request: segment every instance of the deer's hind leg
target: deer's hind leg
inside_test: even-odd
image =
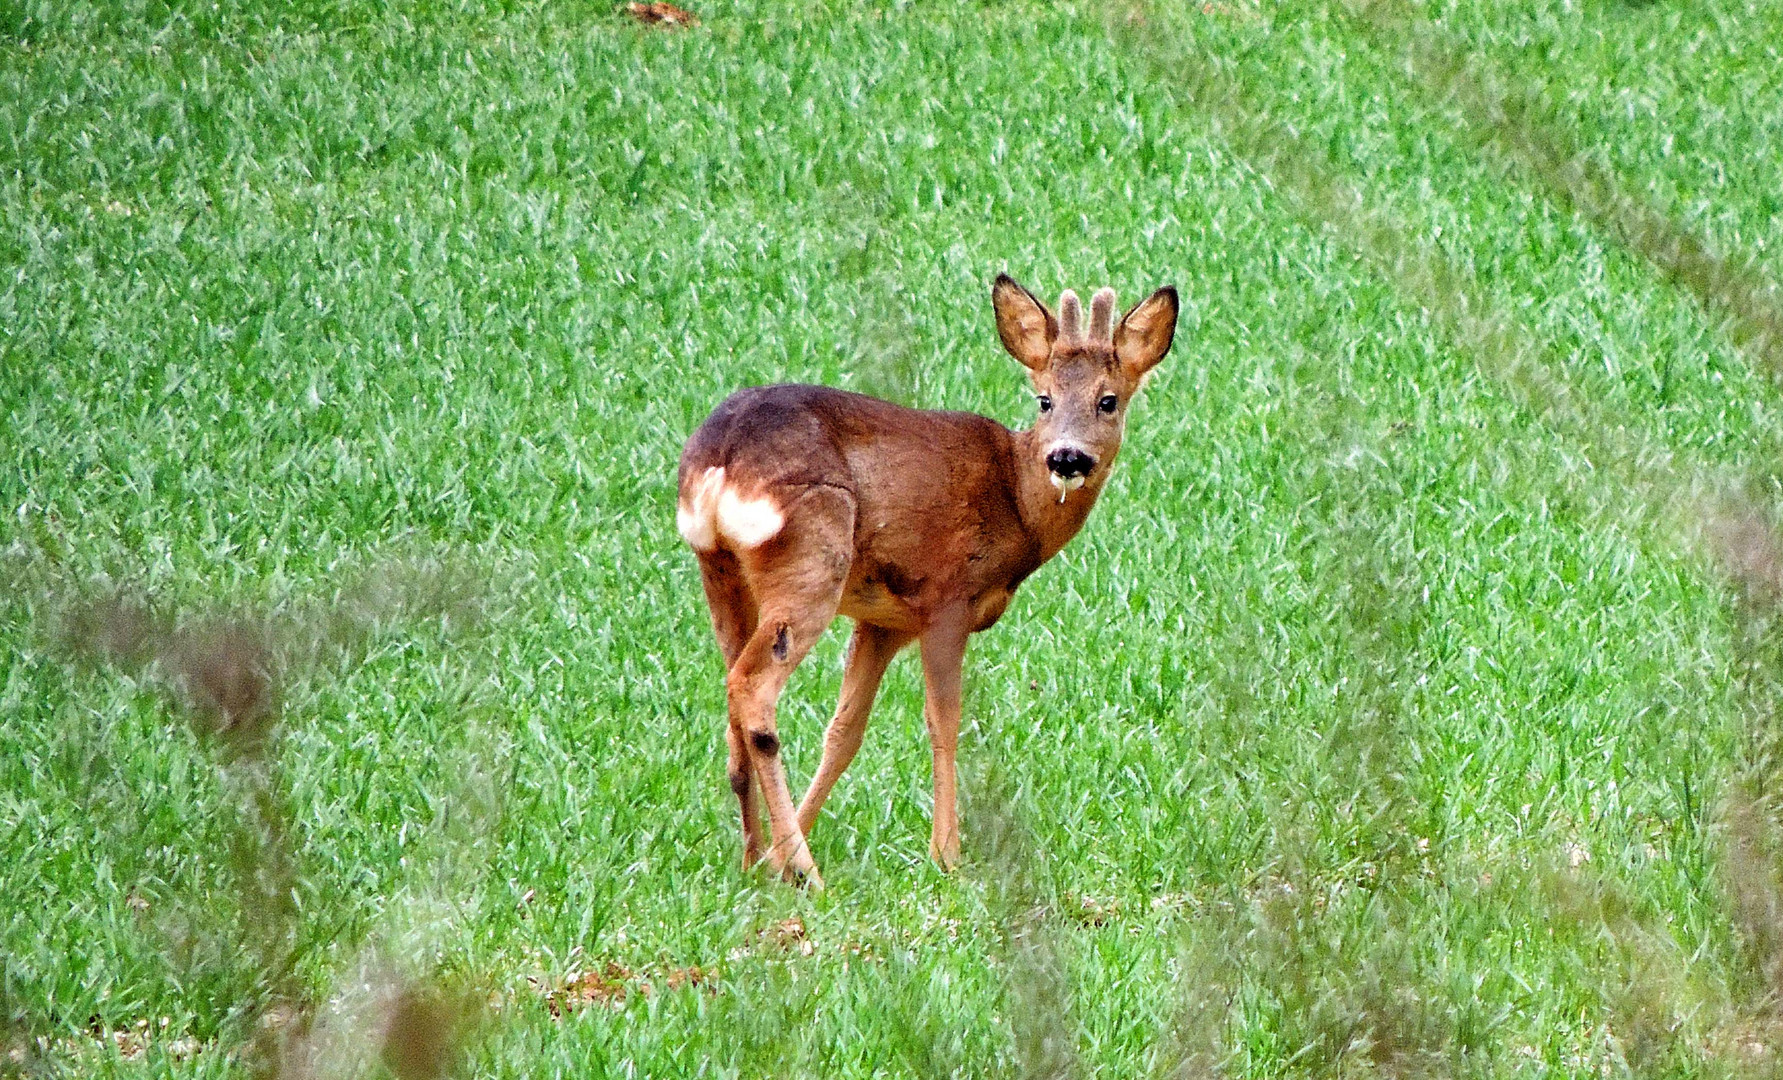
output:
[[[745,644],[755,631],[758,620],[757,605],[744,577],[743,568],[735,555],[727,549],[699,553],[699,564],[709,609],[727,675],[733,667]],[[727,776],[729,784],[738,801],[741,816],[744,848],[742,862],[745,870],[758,861],[764,849],[762,824],[754,774],[742,736],[735,726],[727,724]]]
[[[791,674],[836,615],[852,561],[855,503],[849,492],[826,484],[793,489],[784,510],[785,526],[771,541],[740,556],[751,591],[760,608],[757,623],[726,678],[731,731],[741,742],[762,791],[769,822],[770,845],[766,853],[770,863],[785,876],[819,887],[823,885],[801,830],[781,759],[776,714],[777,700]]]

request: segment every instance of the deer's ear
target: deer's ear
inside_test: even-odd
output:
[[[1031,370],[1043,371],[1050,360],[1053,342],[1058,336],[1058,324],[1052,313],[1035,297],[1006,274],[999,274],[993,286],[992,297],[997,329],[1003,346],[1015,358]]]
[[[1123,367],[1135,378],[1143,376],[1165,357],[1172,345],[1179,307],[1177,291],[1173,286],[1165,286],[1129,310],[1122,318],[1113,335],[1116,354]]]

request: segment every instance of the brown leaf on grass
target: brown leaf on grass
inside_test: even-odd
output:
[[[1731,1062],[1757,1075],[1774,1075],[1765,1069],[1775,1054],[1777,1046],[1783,1042],[1783,1031],[1775,1018],[1767,1016],[1735,1016],[1726,1020],[1702,1039],[1698,1047],[1699,1052],[1711,1061]]]
[[[632,970],[612,961],[606,961],[599,970],[585,972],[568,978],[560,990],[547,995],[547,1005],[555,1017],[565,1011],[575,1011],[591,1003],[614,1007],[622,1005],[631,991],[630,984],[636,975]]]
[[[108,1027],[96,1016],[89,1019],[88,1034],[92,1042],[86,1047],[65,1040],[57,1049],[77,1057],[90,1048],[102,1047],[114,1052],[125,1061],[134,1062],[143,1058],[154,1047],[175,1062],[185,1062],[196,1056],[202,1046],[197,1038],[172,1027],[171,1017],[161,1017],[156,1024],[146,1017],[139,1017],[126,1026]],[[12,1055],[15,1064],[24,1060],[16,1049]],[[11,1075],[5,1070],[6,1062],[0,1060],[0,1075]]]
[[[683,968],[672,968],[664,974],[661,981],[668,990],[675,990],[685,986],[710,986],[713,980],[713,973],[696,965]]]
[[[759,931],[756,936],[757,940],[787,952],[795,952],[807,956],[813,955],[817,946],[808,936],[806,929],[800,917],[794,916]]]
[[[631,969],[612,961],[607,961],[597,970],[571,975],[555,988],[547,988],[543,995],[545,1005],[553,1018],[558,1019],[592,1005],[620,1008],[633,995],[647,997],[658,989],[672,991],[687,987],[705,987],[714,993],[716,970],[694,966],[667,969],[652,978],[646,978]],[[536,986],[542,985],[539,979],[528,979]]]
[[[1076,911],[1070,913],[1079,924],[1088,927],[1102,927],[1120,918],[1123,906],[1119,898],[1109,898],[1105,899],[1085,896],[1080,898]]]
[[[661,0],[652,2],[632,2],[625,5],[624,12],[642,24],[670,29],[687,28],[699,25],[699,19],[691,12]]]

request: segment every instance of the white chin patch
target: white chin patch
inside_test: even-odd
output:
[[[1054,486],[1058,489],[1060,494],[1059,503],[1064,504],[1068,493],[1082,487],[1085,481],[1083,476],[1067,478],[1049,472],[1049,478]]]

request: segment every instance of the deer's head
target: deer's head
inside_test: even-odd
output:
[[[1079,300],[1073,291],[1062,292],[1057,315],[1006,274],[999,274],[992,291],[997,328],[1004,347],[1027,368],[1038,399],[1033,445],[1062,501],[1069,492],[1087,484],[1099,489],[1120,447],[1128,405],[1146,377],[1171,349],[1178,313],[1178,296],[1173,286],[1162,288],[1115,320],[1115,293],[1104,287],[1092,296],[1088,328],[1084,328]]]

